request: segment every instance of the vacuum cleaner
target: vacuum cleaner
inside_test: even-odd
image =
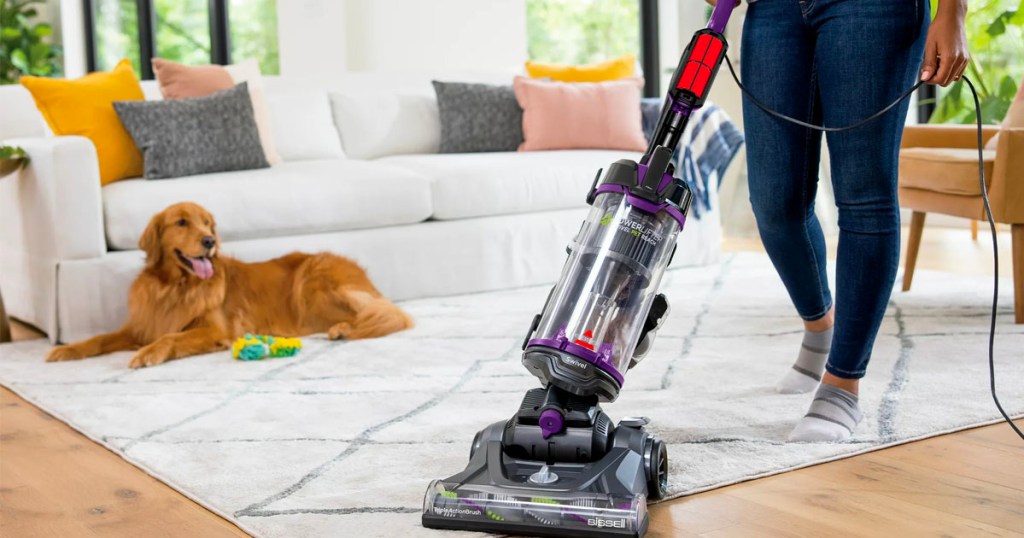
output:
[[[703,105],[728,46],[722,34],[735,3],[721,0],[715,8],[706,29],[697,30],[674,73],[654,136],[640,161],[618,160],[597,175],[586,199],[591,209],[571,245],[559,282],[552,288],[541,314],[536,315],[523,342],[522,364],[540,380],[541,387],[527,391],[516,413],[510,419],[494,423],[476,434],[466,470],[427,486],[421,522],[425,527],[558,537],[643,536],[648,528],[647,501],[666,494],[668,461],[665,444],[643,429],[649,422],[645,417],[624,418],[615,425],[599,404],[616,400],[624,384],[624,374],[645,356],[670,309],[665,296],[657,293],[663,273],[670,263],[693,196],[684,181],[675,177],[671,159],[691,113]]]

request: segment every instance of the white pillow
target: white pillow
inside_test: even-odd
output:
[[[332,118],[330,102],[325,92],[310,92],[278,95],[268,94],[267,99],[269,105],[275,146],[283,161],[294,161],[344,158],[345,154]]]
[[[281,163],[282,156],[273,143],[273,139],[266,141],[265,136],[267,132],[272,132],[271,120],[267,108],[265,92],[259,67],[255,59],[250,59],[235,64],[223,66],[235,84],[246,83],[249,91],[253,107],[254,117],[261,139],[261,144],[269,165],[275,166]]]
[[[330,96],[335,121],[343,143],[345,153],[352,159],[373,159],[390,155],[438,153],[440,145],[440,120],[435,96],[390,94],[384,95],[354,95],[334,93]]]

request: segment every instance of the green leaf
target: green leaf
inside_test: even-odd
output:
[[[986,30],[987,34],[994,37],[1002,34],[1006,32],[1006,26],[1003,20],[1002,16],[1000,16],[991,23]]]
[[[21,33],[19,29],[11,27],[4,27],[0,33],[0,39],[7,40],[15,40],[21,38]]]
[[[50,55],[51,47],[44,43],[36,43],[29,48],[29,55],[30,63],[34,65],[44,63]]]
[[[1010,100],[1001,98],[994,96],[990,96],[981,101],[981,110],[982,122],[988,124],[995,124],[1000,122],[1005,116],[1010,104]]]
[[[16,49],[11,52],[11,62],[17,69],[23,73],[27,73],[29,70],[29,66],[27,58],[25,52],[21,49]]]
[[[1008,74],[1003,76],[1000,82],[996,95],[1000,98],[1012,101],[1017,92],[1017,85],[1014,79]]]
[[[53,31],[52,26],[47,23],[40,23],[33,28],[32,33],[36,36],[41,38],[46,37],[52,35]]]
[[[0,159],[8,160],[9,159],[23,159],[27,160],[27,155],[23,149],[19,147],[3,145],[0,148]]]

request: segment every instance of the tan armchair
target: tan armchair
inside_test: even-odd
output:
[[[905,127],[899,161],[899,190],[900,206],[913,211],[903,281],[903,291],[910,290],[926,214],[934,212],[987,222],[978,179],[976,125],[920,125]],[[984,151],[985,176],[992,212],[996,222],[1010,225],[1012,230],[1012,246],[1015,322],[1024,324],[1024,128],[985,126],[982,140],[987,143],[996,133],[1000,133],[995,149]]]

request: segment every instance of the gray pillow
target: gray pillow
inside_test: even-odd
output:
[[[114,107],[122,123],[144,156],[144,177],[148,179],[161,179],[216,172],[265,168],[269,166],[261,145],[247,85],[243,83],[231,88],[204,97],[158,101],[126,101],[114,102]]]
[[[515,151],[523,141],[522,126],[522,110],[517,101],[512,87],[482,84],[433,81],[439,107],[441,127],[440,153],[451,153]]]

